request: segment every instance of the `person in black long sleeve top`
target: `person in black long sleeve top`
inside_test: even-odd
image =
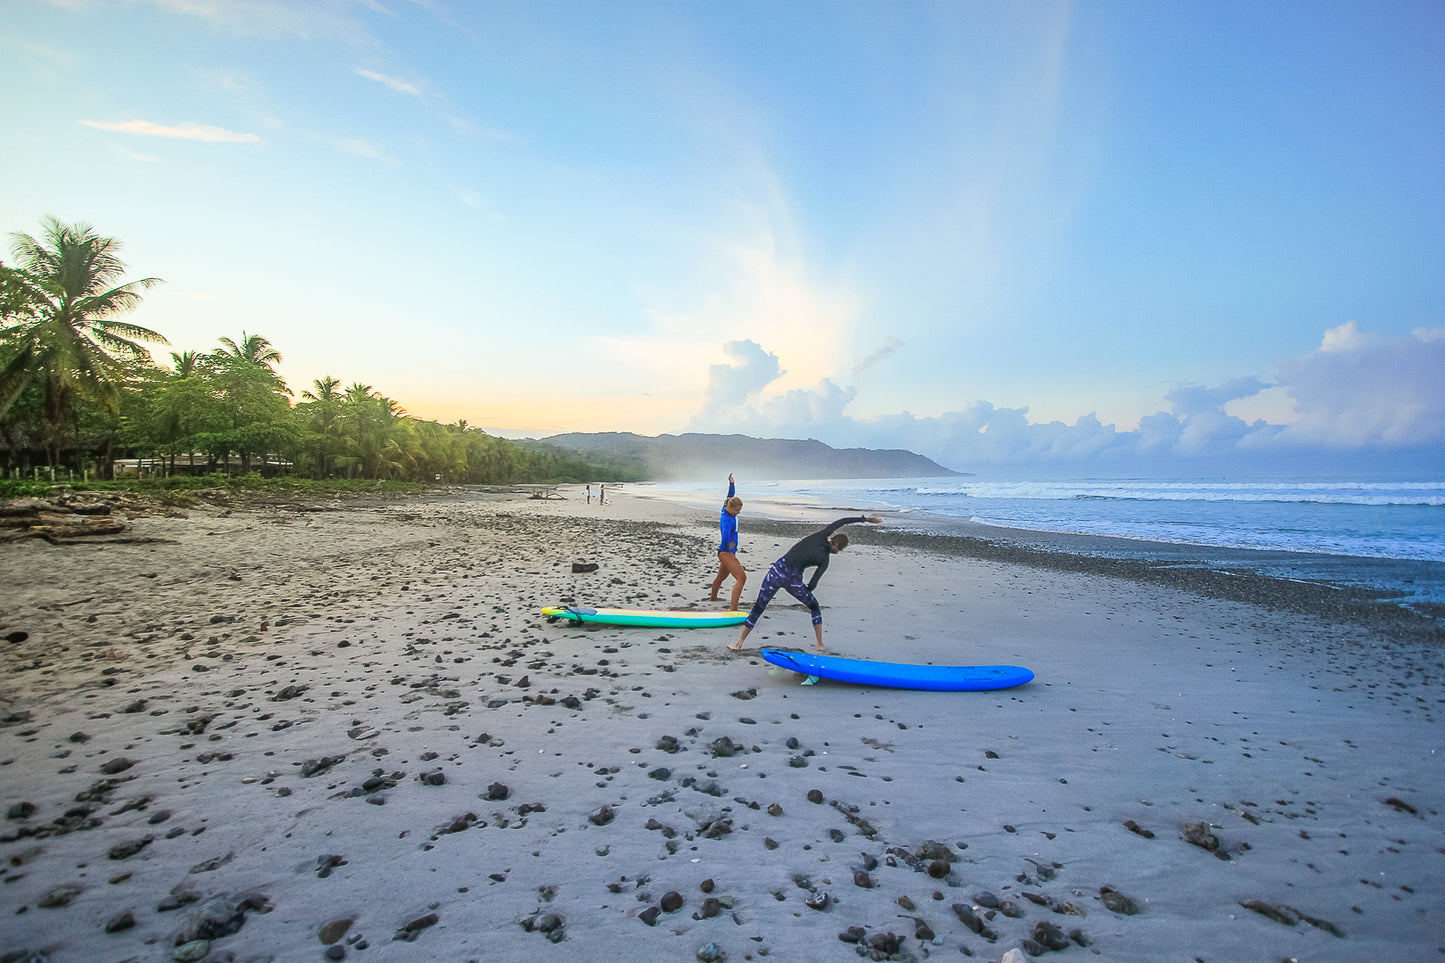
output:
[[[799,541],[771,566],[763,581],[757,598],[742,628],[740,638],[728,648],[735,650],[740,649],[760,617],[779,589],[785,590],[809,608],[816,637],[816,651],[826,651],[823,641],[821,608],[813,593],[826,570],[832,555],[843,550],[848,543],[847,536],[835,531],[844,525],[859,522],[878,523],[882,520],[875,515],[842,518]],[[803,581],[804,570],[813,566],[816,570],[806,586]]]

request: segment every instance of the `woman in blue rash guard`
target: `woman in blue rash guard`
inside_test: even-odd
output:
[[[728,475],[728,491],[720,516],[720,543],[717,550],[719,566],[717,574],[711,585],[709,600],[720,601],[719,592],[724,579],[731,574],[734,580],[728,611],[738,610],[741,593],[747,577],[745,569],[737,558],[738,538],[737,516],[742,508],[742,500],[736,496],[736,489],[733,474]]]
[[[860,522],[881,523],[881,518],[875,514],[840,519],[799,541],[772,565],[764,579],[757,598],[742,628],[740,638],[728,647],[733,650],[740,649],[761,615],[780,588],[785,590],[809,608],[816,637],[816,651],[824,652],[821,609],[813,592],[827,568],[831,555],[842,551],[848,543],[847,535],[834,533],[843,525]],[[808,584],[803,584],[803,570],[810,567],[817,568]]]

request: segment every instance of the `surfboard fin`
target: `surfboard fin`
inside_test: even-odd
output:
[[[818,682],[820,677],[815,675],[810,675],[800,684],[805,685],[813,685]]]

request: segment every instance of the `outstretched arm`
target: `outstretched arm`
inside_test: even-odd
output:
[[[864,522],[876,524],[881,523],[881,517],[875,514],[871,515],[855,516],[840,519],[832,523],[822,530],[821,533],[825,538],[831,535],[839,528],[848,524]]]

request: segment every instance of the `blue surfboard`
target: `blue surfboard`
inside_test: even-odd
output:
[[[767,662],[808,676],[872,686],[941,691],[977,691],[1009,688],[1027,683],[1035,677],[1033,671],[1022,667],[1006,665],[940,666],[851,659],[827,655],[763,648],[760,653]]]

